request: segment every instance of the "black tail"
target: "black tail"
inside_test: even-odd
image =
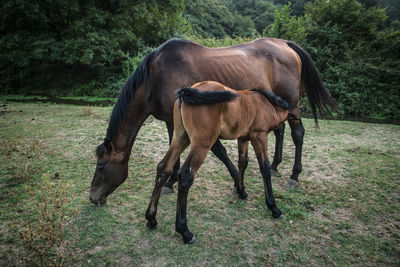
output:
[[[288,41],[287,43],[289,47],[293,49],[299,56],[301,60],[302,64],[301,77],[301,86],[305,89],[309,104],[311,108],[315,123],[318,128],[317,109],[318,109],[321,115],[324,116],[329,112],[328,106],[334,110],[337,110],[337,106],[335,100],[331,96],[326,88],[323,84],[318,71],[310,55],[294,42]]]
[[[199,91],[198,89],[191,87],[184,87],[176,91],[176,95],[181,104],[183,102],[188,104],[197,105],[214,104],[228,102],[232,101],[238,97],[238,94],[230,91],[225,90],[217,91]]]
[[[289,110],[289,104],[284,100],[280,97],[274,94],[273,92],[262,89],[251,89],[251,91],[253,91],[257,92],[261,94],[271,102],[271,103],[281,107],[287,110],[288,108]]]

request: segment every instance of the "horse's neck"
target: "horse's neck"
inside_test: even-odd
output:
[[[116,133],[116,137],[112,140],[113,144],[116,148],[116,150],[122,153],[127,157],[129,157],[133,145],[135,141],[137,135],[141,127],[148,116],[145,112],[137,112],[137,110],[132,110],[132,105],[130,105],[125,117],[121,122]]]

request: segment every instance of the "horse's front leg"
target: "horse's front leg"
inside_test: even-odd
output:
[[[262,174],[264,186],[264,191],[266,200],[266,204],[272,213],[273,218],[281,218],[282,213],[277,206],[273,193],[271,179],[271,168],[270,163],[268,157],[268,138],[267,134],[262,133],[258,133],[251,137],[251,142],[253,146],[259,165],[261,174]]]
[[[151,229],[155,228],[157,224],[156,217],[158,203],[163,186],[172,173],[173,167],[178,160],[180,155],[189,144],[189,142],[180,142],[182,143],[177,142],[175,143],[173,142],[165,157],[163,159],[157,166],[157,175],[155,180],[155,184],[151,199],[148,208],[147,208],[145,216],[148,222],[146,226]]]
[[[157,211],[158,203],[163,186],[169,177],[172,172],[173,171],[166,171],[165,168],[165,161],[162,160],[158,165],[157,170],[157,175],[155,181],[155,185],[153,190],[152,195],[148,208],[147,208],[145,216],[148,222],[147,223],[147,227],[151,229],[155,228],[157,225],[156,215]]]
[[[178,178],[177,175],[180,165],[180,162],[179,157],[173,168],[173,170],[168,181],[165,184],[162,189],[161,194],[169,194],[173,192],[174,192],[173,186],[177,181]],[[171,145],[173,134],[173,125],[172,123],[168,123],[166,122],[169,138],[169,142]]]

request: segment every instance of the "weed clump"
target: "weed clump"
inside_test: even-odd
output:
[[[66,233],[75,232],[68,227],[71,223],[72,217],[79,212],[70,205],[73,200],[71,196],[71,186],[51,182],[46,179],[42,184],[39,184],[39,190],[34,191],[32,187],[28,187],[28,191],[30,196],[30,204],[25,211],[24,217],[29,217],[29,222],[17,221],[11,219],[10,226],[13,231],[13,237],[15,241],[10,248],[12,264],[26,266],[62,266],[66,264],[71,260],[74,253],[73,247],[78,243],[77,239],[70,241],[65,240]]]
[[[83,116],[93,116],[95,114],[91,108],[89,107],[87,107],[83,109]]]
[[[12,182],[18,184],[30,181],[31,177],[35,175],[35,169],[37,169],[40,164],[35,164],[42,161],[44,156],[44,152],[47,147],[41,136],[37,138],[30,142],[23,142],[21,136],[14,136],[7,139],[0,139],[0,150],[3,155],[7,157],[9,161],[8,166],[9,173],[12,178]]]

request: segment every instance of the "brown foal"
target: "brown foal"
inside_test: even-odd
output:
[[[237,139],[239,154],[239,178],[237,192],[240,198],[247,198],[243,180],[244,173],[248,163],[248,146],[249,140],[254,149],[263,179],[267,207],[270,209],[274,218],[279,218],[282,214],[275,203],[271,182],[271,167],[269,162],[267,145],[269,132],[278,128],[288,117],[288,103],[270,91],[259,89],[253,89],[238,91],[229,88],[217,82],[205,81],[177,91],[177,99],[174,105],[174,131],[172,140],[169,150],[158,166],[154,189],[150,203],[146,212],[147,226],[153,229],[157,224],[156,217],[158,201],[163,186],[172,173],[175,164],[184,150],[191,144],[188,156],[178,173],[178,195],[176,215],[176,231],[182,235],[185,243],[194,243],[194,237],[187,227],[186,212],[188,191],[193,183],[196,174],[207,154],[218,138],[225,139]]]

